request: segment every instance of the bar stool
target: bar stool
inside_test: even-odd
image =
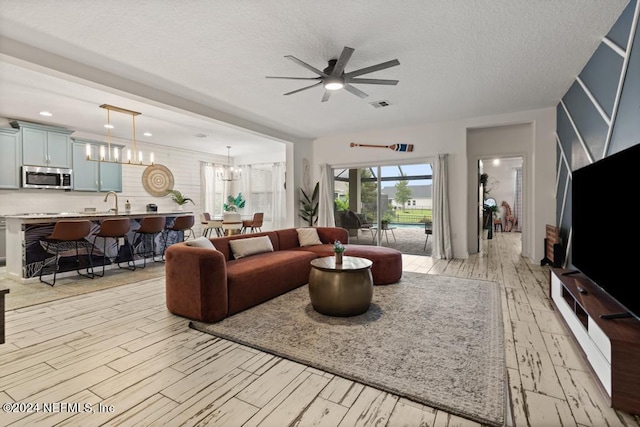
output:
[[[194,239],[194,233],[192,228],[195,222],[195,219],[193,215],[177,216],[172,226],[166,228],[166,233],[164,245],[163,254],[166,249],[169,235],[172,232],[187,232],[188,230],[190,236]],[[187,240],[186,233],[183,240]]]
[[[136,236],[141,235],[142,241],[143,253],[136,253],[143,256],[143,267],[137,266],[135,267],[143,269],[146,267],[146,258],[148,254],[147,242],[146,241],[149,237],[151,240],[152,251],[151,255],[154,262],[164,262],[162,255],[160,260],[156,260],[155,255],[155,237],[159,234],[164,237],[164,231],[166,223],[166,218],[162,216],[149,216],[147,217],[143,217],[141,221],[140,226],[134,233],[134,243],[136,239]]]
[[[63,251],[69,249],[69,246],[75,246],[76,255],[77,273],[81,276],[94,279],[92,259],[89,254],[88,259],[89,266],[87,269],[87,275],[80,272],[79,244],[86,246],[90,243],[85,238],[91,232],[91,222],[87,220],[60,220],[55,225],[52,234],[42,239],[41,242],[45,243],[47,251],[50,246],[55,246],[55,258],[53,274],[53,282],[48,282],[42,278],[45,268],[46,260],[43,264],[40,270],[39,281],[54,286],[56,281],[57,272],[59,268],[60,251],[61,247]],[[92,273],[88,273],[89,269]]]
[[[107,260],[106,245],[107,239],[111,238],[115,240],[117,250],[116,259],[119,268],[125,268],[134,271],[136,268],[134,263],[133,265],[133,247],[129,241],[127,234],[130,229],[130,219],[126,218],[122,218],[118,219],[106,219],[102,221],[100,229],[98,232],[93,234],[94,238],[91,252],[91,256],[96,246],[96,241],[98,237],[103,238],[103,247],[102,274],[94,273],[95,276],[103,277],[105,273],[105,265]],[[127,261],[127,267],[121,267],[119,259],[119,250],[118,241],[120,238],[124,238],[125,244],[128,248],[131,256],[131,263]]]

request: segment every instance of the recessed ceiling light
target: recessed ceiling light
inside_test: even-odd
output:
[[[497,166],[500,165],[500,159],[494,159],[493,162],[493,166]]]
[[[105,124],[104,127],[108,129],[113,129],[114,127],[113,125],[109,124]]]
[[[39,114],[43,116],[50,117],[53,115],[53,114],[47,111],[41,111]]]
[[[149,137],[153,136],[152,133],[148,132],[144,132],[143,134],[144,136]]]

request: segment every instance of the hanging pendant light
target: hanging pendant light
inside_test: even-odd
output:
[[[241,179],[241,169],[237,167],[232,167],[230,159],[230,146],[227,146],[228,153],[227,158],[227,165],[221,166],[216,172],[216,176],[219,181],[236,181]]]
[[[149,163],[144,163],[143,158],[143,152],[137,148],[136,133],[136,117],[142,113],[106,104],[99,106],[107,111],[107,123],[105,127],[107,130],[107,147],[101,146],[99,150],[99,158],[92,158],[92,150],[90,144],[86,144],[86,160],[98,162],[115,163],[143,166],[149,166],[154,164],[154,152],[150,153],[149,158]],[[111,148],[111,130],[113,127],[110,121],[110,111],[115,111],[121,113],[131,115],[132,119],[132,148],[126,150],[126,157],[124,149],[121,156],[118,147]]]

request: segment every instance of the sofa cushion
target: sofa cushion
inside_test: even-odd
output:
[[[187,246],[204,248],[209,249],[216,250],[216,248],[215,247],[207,237],[202,236],[192,240],[186,241],[185,243]]]
[[[235,260],[248,256],[266,252],[273,252],[274,249],[270,239],[266,236],[262,236],[258,237],[255,237],[228,241]]]
[[[297,228],[298,239],[300,247],[304,247],[317,245],[321,245],[322,243],[318,235],[316,228],[310,227],[304,228]]]
[[[234,259],[229,242],[231,241],[244,239],[264,236],[268,236],[271,242],[274,251],[280,250],[278,234],[270,230],[269,232],[253,233],[249,235],[241,234],[215,238],[210,239],[218,251],[224,254],[226,260],[229,261]],[[295,228],[291,229],[296,236],[297,241],[297,235]]]
[[[308,283],[309,274],[311,269],[310,261],[317,257],[312,252],[284,250],[271,253],[265,253],[227,262],[228,306],[230,315],[256,305]]]

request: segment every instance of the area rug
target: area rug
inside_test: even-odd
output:
[[[505,401],[505,367],[501,301],[498,283],[406,272],[398,284],[375,287],[372,305],[366,314],[345,318],[325,316],[314,311],[310,303],[307,285],[214,324],[191,321],[189,327],[338,375],[483,424],[498,426],[504,425]]]

